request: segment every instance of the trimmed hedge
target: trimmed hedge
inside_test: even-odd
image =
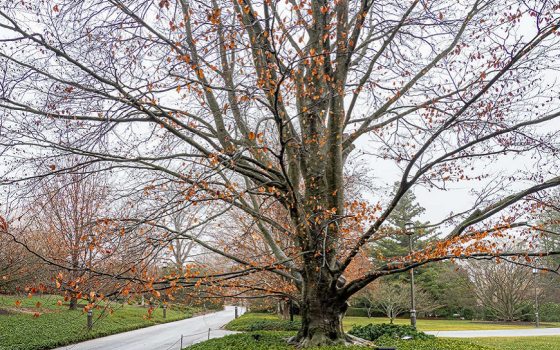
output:
[[[541,304],[540,311],[540,317],[542,322],[560,322],[560,304],[556,303],[549,302],[542,305]]]
[[[299,319],[292,322],[288,320],[281,320],[276,315],[256,314],[250,314],[245,314],[230,322],[225,327],[226,329],[234,331],[244,331],[248,332],[257,331],[298,331],[301,325]]]
[[[213,339],[187,347],[188,350],[293,350],[297,348],[287,344],[287,339],[295,333],[289,332],[262,332],[246,333],[231,335],[221,338]],[[419,340],[399,341],[392,338],[379,338],[378,345],[383,346],[395,346],[400,350],[497,350],[494,348],[486,347],[458,340],[439,338],[427,340]],[[370,347],[352,346],[328,346],[319,348],[309,348],[316,350],[362,350],[371,349]]]
[[[361,326],[354,325],[348,333],[350,334],[367,340],[374,341],[382,337],[401,339],[404,337],[409,337],[412,339],[427,340],[435,338],[433,335],[429,335],[423,332],[418,331],[413,327],[409,325],[388,324],[384,323],[382,324],[369,324]]]
[[[355,307],[349,307],[345,314],[346,316],[357,317],[368,317],[367,309],[363,308]]]

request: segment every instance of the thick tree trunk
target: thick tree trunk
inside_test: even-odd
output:
[[[336,282],[333,280],[329,280],[328,276],[319,272],[307,280],[303,289],[302,301],[300,310],[302,325],[297,335],[291,339],[291,343],[295,343],[300,347],[309,347],[329,345],[335,345],[356,343],[355,339],[345,334],[342,325],[342,319],[348,307],[346,300],[337,292]]]
[[[304,301],[301,308],[302,326],[294,340],[300,347],[306,347],[328,345],[346,344],[349,341],[343,331],[342,324],[342,319],[346,310],[346,303],[342,303],[325,295],[318,295],[316,299],[311,297]]]
[[[291,338],[289,342],[302,348],[335,345],[354,345],[373,346],[372,342],[343,333],[342,319],[348,307],[347,303],[336,298],[331,298],[324,294],[320,294],[317,299],[309,298],[303,304],[301,308],[302,324],[301,328],[295,337]]]

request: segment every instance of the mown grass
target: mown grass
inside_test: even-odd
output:
[[[500,350],[556,350],[560,349],[560,336],[536,336],[534,337],[506,337],[484,338],[471,338],[470,341],[476,344],[490,346]]]
[[[517,329],[521,329],[534,328],[534,326],[529,324],[509,323],[503,323],[487,322],[463,320],[423,319],[417,319],[417,328],[422,331],[447,331],[470,330],[494,330]],[[344,327],[345,329],[349,329],[354,325],[389,323],[389,319],[374,317],[376,318],[356,317],[345,317],[343,321]],[[394,323],[406,325],[411,323],[409,319],[396,319]],[[542,327],[559,327],[560,323],[544,323]]]
[[[488,330],[521,329],[533,328],[533,325],[511,323],[511,324],[484,322],[480,322],[464,320],[443,320],[419,319],[417,322],[417,328],[421,331],[425,331]],[[275,324],[282,325],[287,321],[279,320],[277,316],[273,314],[255,313],[248,313],[227,325],[229,330],[244,331],[267,330],[281,330],[277,327],[274,327]],[[355,325],[361,326],[369,324],[376,324],[389,323],[389,320],[385,318],[345,317],[343,321],[344,328],[347,332]],[[401,325],[406,325],[410,324],[409,319],[396,319],[395,323]],[[548,323],[542,327],[558,327],[558,324]],[[294,322],[296,326],[300,323],[297,316]]]
[[[92,331],[87,331],[87,316],[82,310],[70,311],[66,305],[58,306],[57,302],[62,298],[54,296],[49,296],[26,298],[19,298],[11,296],[0,296],[0,309],[5,311],[0,314],[0,350],[43,350],[121,332],[191,317],[195,310],[178,311],[167,309],[167,318],[163,320],[163,309],[155,309],[150,318],[148,318],[147,308],[125,304],[107,303],[104,309],[98,309],[94,311],[94,325]],[[16,300],[21,300],[21,305],[16,307]],[[36,312],[40,313],[39,317],[33,316]]]

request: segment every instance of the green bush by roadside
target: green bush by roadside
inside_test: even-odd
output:
[[[404,337],[408,337],[412,339],[426,340],[436,338],[432,335],[429,335],[423,332],[418,331],[413,327],[409,325],[388,324],[384,323],[382,324],[369,324],[361,326],[357,325],[352,327],[352,328],[348,333],[363,339],[374,341],[382,337],[401,339]]]
[[[297,331],[300,327],[301,323],[298,319],[292,322],[288,320],[281,320],[276,315],[270,314],[269,315],[263,314],[245,314],[228,323],[225,327],[226,329],[234,331],[244,331],[248,332],[257,331]]]

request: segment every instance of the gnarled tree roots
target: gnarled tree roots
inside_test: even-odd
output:
[[[288,343],[296,346],[299,348],[303,348],[324,346],[343,345],[349,346],[352,345],[368,346],[373,347],[374,343],[370,341],[348,334],[344,334],[340,336],[334,337],[334,339],[323,332],[316,332],[311,335],[306,337],[299,334],[288,339]]]

